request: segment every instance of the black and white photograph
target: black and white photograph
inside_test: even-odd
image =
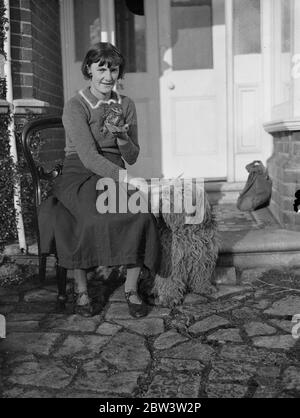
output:
[[[92,411],[85,407],[85,415],[190,414],[212,413],[210,400],[300,398],[300,0],[0,0],[0,398],[94,399]]]

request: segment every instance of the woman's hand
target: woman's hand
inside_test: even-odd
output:
[[[125,141],[129,140],[128,139],[128,137],[127,133],[129,129],[129,125],[127,124],[124,125],[120,127],[113,125],[107,122],[106,121],[105,125],[111,134]]]

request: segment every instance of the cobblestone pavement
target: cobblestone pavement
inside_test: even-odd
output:
[[[7,317],[7,338],[0,341],[0,396],[5,398],[34,397],[60,397],[104,398],[108,397],[203,398],[295,398],[300,396],[300,341],[297,337],[297,323],[291,320],[298,313],[300,325],[300,271],[252,269],[239,272],[236,276],[233,268],[219,271],[217,291],[210,298],[197,294],[187,294],[183,304],[175,308],[154,307],[146,318],[134,319],[129,316],[120,278],[88,282],[93,295],[101,295],[96,301],[101,312],[92,318],[84,318],[72,314],[70,302],[65,314],[55,314],[56,287],[49,279],[44,286],[32,281],[16,287],[0,288],[0,312]]]

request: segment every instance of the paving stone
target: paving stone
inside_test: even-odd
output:
[[[259,347],[263,347],[271,349],[285,349],[287,350],[291,348],[295,345],[296,341],[291,335],[275,335],[277,336],[263,337],[259,337],[253,338],[253,342],[254,346]]]
[[[39,330],[39,322],[37,321],[18,321],[20,322],[12,321],[13,322],[7,321],[6,323],[7,329],[7,333],[9,333],[13,331],[35,331]]]
[[[207,298],[204,297],[199,295],[199,294],[194,293],[190,293],[186,295],[183,302],[183,305],[190,305],[202,303],[207,303]]]
[[[106,372],[109,370],[109,366],[101,359],[94,359],[82,365],[81,370],[87,374],[92,373],[102,372]]]
[[[107,375],[106,373],[92,372],[85,376],[81,376],[77,378],[73,386],[76,392],[81,391],[91,391],[99,393],[108,393],[122,395],[125,397],[132,395],[138,387],[138,380],[141,375],[143,375],[143,372],[135,371],[129,371],[125,372],[122,372],[111,375]]]
[[[38,302],[40,303],[34,302],[28,303],[24,302],[26,303],[19,303],[13,310],[18,313],[45,313],[43,314],[50,313],[54,313],[56,310],[56,303],[51,302],[43,303]]]
[[[253,307],[254,308],[263,310],[267,308],[271,303],[271,301],[264,299],[263,299],[258,302],[252,305]]]
[[[160,335],[155,341],[153,345],[155,349],[160,350],[171,348],[173,346],[181,342],[184,342],[188,340],[188,338],[183,336],[177,332],[173,330],[170,330]]]
[[[278,399],[286,399],[286,398],[290,399],[297,398],[298,400],[299,396],[300,395],[296,395],[294,396],[293,394],[287,393],[281,392],[283,393],[281,393],[275,397]]]
[[[209,341],[218,341],[219,343],[232,342],[242,342],[239,329],[231,328],[232,329],[219,330],[208,336],[207,339]]]
[[[280,375],[281,371],[280,367],[268,366],[264,366],[260,365],[257,370],[257,372],[255,378],[256,382],[261,386],[265,386],[269,385],[270,387],[274,386],[274,384],[278,385],[279,384],[278,379]]]
[[[164,324],[163,319],[159,318],[141,318],[137,321],[136,319],[120,320],[115,320],[116,323],[138,334],[140,334],[146,336],[156,335],[160,334],[165,331],[164,330]]]
[[[163,375],[159,374],[155,375],[147,391],[142,397],[149,398],[197,398],[200,387],[200,377],[181,373],[176,373],[176,375],[172,374],[165,374]]]
[[[234,300],[241,301],[245,300],[253,295],[250,293],[244,293],[246,294],[235,295],[237,296],[232,296],[233,301]]]
[[[54,333],[50,333],[34,332],[30,333],[18,332],[13,332],[8,334],[6,339],[1,343],[0,347],[0,351],[4,351],[13,352],[20,351],[44,355],[48,355],[51,349],[58,338],[61,334]]]
[[[234,267],[216,267],[215,272],[215,283],[218,284],[231,285],[235,285],[237,281],[236,275],[236,271]]]
[[[259,268],[247,269],[243,270],[241,274],[240,281],[243,284],[251,284],[257,280],[257,279],[261,278],[264,273],[270,269],[267,267],[262,267],[264,268]]]
[[[292,331],[293,323],[291,321],[285,320],[273,319],[269,321],[271,323],[284,331],[288,333],[291,333]]]
[[[113,292],[113,293],[109,298],[110,302],[124,302],[125,300],[124,290],[124,286],[121,286]]]
[[[122,327],[117,325],[106,322],[104,322],[97,328],[96,333],[99,334],[103,335],[112,336],[116,334]]]
[[[132,319],[132,316],[129,314],[128,307],[127,303],[112,303],[112,305],[111,305],[106,313],[105,318],[106,320],[125,319]],[[170,308],[153,307],[149,313],[148,312],[147,318],[162,317],[162,318],[168,316],[170,312]]]
[[[202,362],[207,363],[214,357],[215,353],[214,349],[210,347],[210,346],[196,340],[194,340],[189,342],[183,343],[177,346],[170,349],[158,352],[159,357],[170,358],[184,359],[193,360],[197,360]]]
[[[211,296],[212,298],[217,299],[221,298],[225,296],[232,295],[232,294],[245,292],[252,288],[248,287],[250,286],[236,286],[220,285],[219,287],[218,285],[218,290],[217,292],[212,294]]]
[[[101,358],[107,361],[116,367],[120,370],[142,370],[146,369],[151,359],[149,352],[145,346],[145,342],[143,338],[139,336],[125,332],[120,332],[111,338],[110,342],[106,345],[101,354]]]
[[[4,305],[13,303],[17,303],[19,300],[19,295],[15,294],[11,294],[11,295],[0,296],[0,305]]]
[[[257,299],[262,298],[260,297],[264,296],[268,294],[268,292],[262,289],[258,289],[254,294],[254,298]]]
[[[285,389],[292,390],[300,391],[300,368],[298,367],[291,366],[286,369],[283,374],[283,386]]]
[[[236,362],[249,363],[263,363],[264,365],[279,366],[289,361],[285,353],[275,353],[268,350],[257,348],[245,345],[233,345],[229,344],[224,346],[223,346],[220,353],[220,357],[225,359],[232,360]]]
[[[39,321],[46,317],[44,316],[47,314],[41,313],[9,313],[6,318],[7,321],[12,322],[16,322],[35,321]]]
[[[3,398],[27,398],[25,399],[34,398],[52,398],[54,397],[53,393],[39,390],[37,389],[30,390],[22,388],[16,387],[3,391]]]
[[[244,308],[234,310],[232,313],[233,318],[244,321],[245,320],[252,320],[257,319],[258,315],[258,313],[254,310],[248,307],[242,307]]]
[[[211,370],[209,374],[209,381],[214,381],[219,383],[229,381],[239,381],[241,382],[248,381],[251,377],[255,375],[256,370],[256,366],[249,364],[236,364],[235,362],[221,361],[215,361]]]
[[[278,396],[277,395],[280,389],[278,387],[262,386],[258,387],[258,388],[253,396],[254,399],[260,399],[265,398],[263,399],[270,398],[278,398]]]
[[[57,291],[53,291],[46,289],[37,289],[27,292],[24,296],[24,301],[27,302],[55,302],[57,298]]]
[[[77,370],[67,366],[63,362],[50,359],[42,360],[41,359],[37,362],[26,362],[22,364],[19,364],[12,368],[11,373],[7,381],[12,384],[29,385],[40,387],[47,387],[56,389],[60,389],[68,385],[77,371]]]
[[[245,386],[237,384],[225,384],[213,383],[209,383],[207,386],[206,391],[208,398],[243,398],[246,394],[248,389],[247,386]]]
[[[69,390],[66,392],[67,391],[63,391],[59,393],[54,397],[56,398],[60,398],[67,399],[72,398],[72,399],[76,398],[83,399],[91,399],[89,398],[102,399],[106,397],[102,394],[89,392],[83,392],[81,389],[80,392],[73,392]],[[112,395],[111,395],[106,396],[110,398],[114,397]]]
[[[157,364],[155,366],[155,370],[162,372],[193,372],[197,373],[202,372],[205,367],[201,362],[194,360],[168,359],[170,358],[161,358]]]
[[[276,333],[276,329],[264,323],[260,322],[250,322],[244,325],[244,327],[246,332],[250,337],[258,335],[263,335],[272,334]]]
[[[23,363],[27,361],[28,362],[32,362],[36,361],[36,356],[35,356],[32,354],[27,354],[11,353],[5,361],[6,365],[10,365],[16,363]]]
[[[111,337],[98,336],[94,335],[69,335],[65,340],[61,346],[54,354],[55,357],[60,357],[69,356],[73,357],[77,359],[84,359],[93,357],[98,354],[99,354],[104,345],[107,344]]]
[[[1,298],[6,296],[17,295],[19,294],[19,290],[18,288],[4,287],[0,287],[0,296]]]
[[[200,319],[217,313],[229,311],[240,306],[240,302],[229,300],[224,301],[216,301],[205,304],[199,305],[185,306],[180,306],[176,308],[179,312],[185,315],[192,317],[196,321]]]
[[[197,322],[188,328],[188,330],[191,334],[196,335],[200,333],[204,333],[210,330],[220,327],[220,326],[229,325],[229,321],[224,318],[221,317],[216,315],[213,315],[209,317]]]
[[[176,315],[176,317],[171,319],[168,324],[170,328],[178,330],[186,331],[188,326],[193,322],[190,317],[180,314],[181,315]]]
[[[277,316],[285,316],[289,315],[293,316],[296,314],[300,314],[300,297],[291,295],[274,302],[271,307],[263,312],[266,314]]]
[[[89,318],[85,318],[79,315],[68,315],[70,316],[62,315],[49,315],[43,324],[43,328],[54,330],[59,330],[71,332],[85,332],[87,333],[95,331],[100,322],[99,318],[95,317]]]
[[[5,315],[6,315],[14,311],[15,311],[15,307],[11,305],[3,305],[1,306],[0,307],[0,314]]]

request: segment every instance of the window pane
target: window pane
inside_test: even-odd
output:
[[[100,42],[101,38],[100,21],[99,0],[89,0],[87,5],[87,0],[74,0],[74,14],[75,36],[75,53],[76,61],[82,61],[90,45]]]
[[[206,69],[213,68],[212,26],[212,4],[211,0],[172,0],[171,5],[172,48],[173,52],[173,70]]]
[[[260,0],[234,0],[233,16],[234,22],[234,54],[237,55],[257,53],[261,53],[261,29],[260,6]]]
[[[126,0],[115,0],[116,37],[116,44],[126,59],[126,71],[131,73],[142,72],[146,72],[146,19],[143,13],[144,8],[139,5],[136,7],[136,1]],[[134,14],[136,13],[142,13],[140,14]]]

